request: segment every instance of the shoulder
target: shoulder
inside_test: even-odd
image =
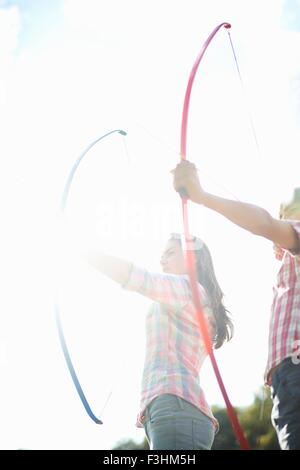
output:
[[[280,220],[272,218],[272,220],[268,234],[265,236],[281,247],[295,254],[300,253],[300,220]]]
[[[300,220],[286,220],[286,221],[290,226],[292,230],[294,233],[295,242],[295,246],[289,249],[290,252],[295,255],[300,254]]]

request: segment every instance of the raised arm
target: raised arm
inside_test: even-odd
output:
[[[185,189],[190,199],[193,201],[219,213],[235,224],[247,230],[252,233],[263,237],[272,241],[283,248],[296,252],[300,249],[298,237],[293,227],[289,222],[273,218],[267,211],[257,206],[250,204],[219,197],[204,191],[200,183],[195,165],[187,161],[183,161],[173,170],[174,178],[174,187],[176,191],[180,191],[181,187]]]
[[[187,276],[159,273],[152,273],[144,269],[139,268],[135,266],[130,262],[113,256],[100,253],[90,252],[92,253],[82,253],[83,257],[89,264],[106,276],[122,285],[126,289],[136,292],[156,302],[168,305],[174,307],[182,307],[191,301],[191,293]],[[199,290],[204,306],[208,303],[202,287],[199,284]]]
[[[129,277],[132,265],[129,261],[118,258],[113,256],[107,255],[100,253],[84,253],[84,257],[94,268],[98,270],[103,274],[116,282],[120,283],[122,285],[126,283]]]

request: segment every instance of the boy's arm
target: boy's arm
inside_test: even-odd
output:
[[[218,197],[204,191],[200,183],[195,165],[187,161],[183,161],[173,170],[174,178],[174,188],[178,191],[183,187],[188,194],[189,198],[193,201],[219,213],[235,224],[255,234],[268,239],[279,245],[283,248],[296,252],[300,250],[299,241],[296,232],[290,223],[286,221],[274,219],[267,211],[257,206],[250,204]]]
[[[273,218],[267,211],[257,206],[251,204],[225,199],[206,193],[203,199],[202,205],[219,213],[235,224],[249,231],[254,234],[261,236],[284,248],[295,252],[299,250],[299,240],[295,231],[291,224],[289,222]]]

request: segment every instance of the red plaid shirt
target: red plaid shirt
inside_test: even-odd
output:
[[[174,394],[193,404],[211,419],[217,430],[218,424],[207,403],[199,381],[199,372],[207,354],[199,328],[199,324],[191,295],[188,275],[154,274],[133,266],[128,281],[124,287],[129,290],[135,291],[155,301],[150,307],[146,320],[146,351],[142,384],[140,408],[137,423],[138,428],[143,426],[144,414],[146,408],[154,398],[162,394]],[[204,288],[198,283],[200,298],[202,299],[203,309],[212,335],[214,331],[214,318],[211,310],[208,305],[207,297]]]
[[[270,385],[272,381],[271,374],[272,370],[286,358],[294,355],[295,351],[299,350],[300,328],[300,253],[294,254],[286,250],[282,250],[282,254],[281,265],[277,277],[277,283],[273,288],[274,296],[271,311],[271,315],[269,331],[269,345],[268,360],[265,375],[266,383]],[[300,242],[300,221],[288,220],[293,227],[297,234]]]

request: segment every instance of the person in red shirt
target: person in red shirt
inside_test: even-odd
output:
[[[293,196],[290,201],[281,205],[279,219],[275,219],[263,208],[250,204],[216,196],[205,191],[200,183],[195,165],[188,161],[182,161],[172,172],[174,176],[174,189],[182,194],[184,189],[184,195],[194,202],[202,205],[222,215],[235,224],[256,235],[261,236],[273,242],[276,258],[280,260],[281,264],[274,289],[274,296],[271,311],[269,338],[268,359],[265,374],[265,382],[271,386],[273,405],[271,418],[276,431],[281,449],[285,450],[300,449],[300,281],[300,187],[295,189]]]

